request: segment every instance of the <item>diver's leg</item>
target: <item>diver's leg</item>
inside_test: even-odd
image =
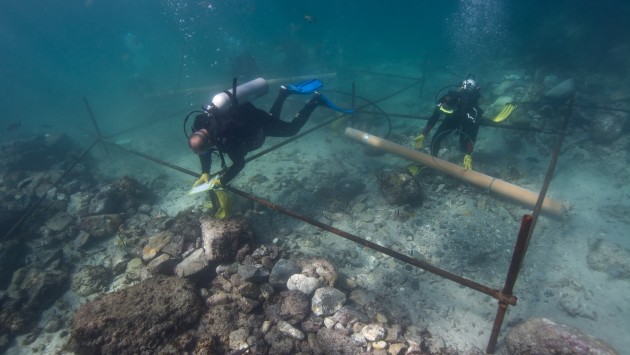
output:
[[[431,141],[430,150],[432,156],[437,156],[439,152],[442,140],[447,137],[450,133],[454,131],[453,123],[446,118],[440,125],[437,130],[434,134]]]
[[[321,101],[319,94],[315,94],[303,108],[296,114],[291,122],[287,122],[279,120],[274,120],[271,124],[264,128],[265,134],[266,136],[281,137],[289,137],[297,134],[307,121],[314,110],[320,105]]]
[[[273,119],[278,120],[280,120],[280,116],[283,105],[286,99],[290,94],[290,93],[286,88],[282,86],[279,90],[278,96],[277,97],[269,112]]]
[[[479,129],[479,125],[474,123],[470,122],[464,124],[460,133],[459,141],[461,153],[462,152],[470,155],[473,151]]]

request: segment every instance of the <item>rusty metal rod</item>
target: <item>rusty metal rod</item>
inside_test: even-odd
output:
[[[521,265],[525,255],[528,235],[531,229],[533,220],[532,216],[528,214],[523,216],[519,232],[515,244],[509,269],[502,292],[504,296],[508,297],[512,295],[513,288],[520,270]],[[486,352],[490,354],[495,352],[494,351],[496,344],[503,321],[508,306],[505,302],[499,301],[497,312],[487,347]]]
[[[103,136],[96,120],[94,114],[88,101],[86,97],[84,95],[83,100],[85,105],[88,112],[88,114],[94,126],[97,133],[98,138],[101,142],[103,140]],[[111,160],[111,156],[106,146],[103,142],[102,146],[109,160],[110,158]]]
[[[574,98],[570,98],[567,104],[567,110],[563,122],[562,128],[558,139],[537,201],[531,215],[524,215],[521,226],[504,286],[502,292],[505,297],[511,295],[528,248],[529,243],[533,234],[537,219],[541,211],[544,199],[553,175],[566,133],[573,108]],[[494,353],[495,348],[498,337],[508,305],[499,301],[497,312],[487,347],[486,352],[490,354]]]

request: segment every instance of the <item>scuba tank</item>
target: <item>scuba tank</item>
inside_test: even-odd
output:
[[[223,91],[213,97],[210,104],[205,108],[208,110],[215,108],[224,112],[228,111],[231,107],[250,102],[268,93],[269,88],[266,80],[262,78],[258,78],[236,86],[236,79],[234,80],[232,89]]]

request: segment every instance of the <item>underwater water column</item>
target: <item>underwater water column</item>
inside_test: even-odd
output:
[[[455,61],[467,68],[473,69],[483,60],[501,51],[502,43],[506,36],[506,29],[505,22],[507,16],[504,9],[505,2],[498,0],[459,0],[456,12],[447,18],[447,30],[454,53]]]

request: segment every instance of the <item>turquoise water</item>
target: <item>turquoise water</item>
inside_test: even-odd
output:
[[[421,65],[426,60],[428,70],[463,75],[469,72],[483,72],[504,61],[515,60],[552,64],[567,68],[593,63],[601,70],[612,69],[608,53],[628,37],[624,20],[629,10],[618,1],[590,2],[586,1],[528,2],[478,1],[451,1],[443,2],[405,1],[393,3],[382,1],[345,2],[331,1],[114,1],[83,0],[57,3],[35,1],[5,2],[1,13],[0,42],[3,54],[0,58],[1,92],[0,105],[3,109],[3,121],[23,121],[27,129],[36,129],[39,123],[62,125],[81,124],[81,96],[87,96],[98,106],[103,115],[118,115],[131,107],[140,106],[132,112],[136,118],[156,104],[142,100],[146,93],[231,82],[231,60],[242,53],[252,54],[265,77],[279,77],[322,70],[342,72],[344,68],[367,67],[390,61]],[[313,22],[306,21],[305,16],[313,16]]]
[[[354,81],[359,94],[374,101],[414,82],[407,79],[425,77],[422,90],[417,87],[379,105],[388,112],[428,116],[437,91],[444,86],[461,82],[469,72],[475,74],[482,89],[494,88],[512,74],[526,82],[543,81],[543,77],[577,77],[585,94],[580,103],[611,105],[627,110],[630,39],[627,20],[630,16],[630,5],[619,1],[389,1],[280,1],[90,0],[55,2],[6,0],[0,10],[0,142],[47,133],[67,133],[74,140],[86,146],[97,137],[83,100],[88,102],[105,137],[198,172],[196,157],[187,148],[181,124],[187,112],[200,107],[215,93],[228,88],[236,75],[242,82],[256,75],[271,79],[335,73],[325,78],[326,89],[349,92]],[[597,195],[607,205],[628,205],[627,182],[609,183],[601,178],[599,167],[590,154],[600,157],[609,153],[590,146],[564,160],[554,181],[556,197],[579,204],[580,220],[562,230],[554,222],[544,221],[541,240],[554,240],[558,233],[565,237],[553,247],[534,245],[543,255],[533,254],[529,280],[566,285],[579,272],[585,271],[583,249],[571,249],[575,234],[584,242],[595,235],[630,248],[623,232],[628,222],[604,222],[586,206],[592,199],[587,188],[602,187]],[[505,160],[522,169],[530,189],[539,190],[552,142],[529,136],[521,150],[509,145],[523,136],[482,128],[474,162],[493,175]],[[486,246],[472,243],[465,248],[479,250],[478,256],[501,254],[498,274],[490,276],[482,269],[469,270],[444,256],[442,262],[476,278],[491,277],[493,286],[500,287],[507,265],[515,224],[489,219],[465,221],[466,229],[485,236],[499,228],[506,237],[488,253]],[[425,221],[422,210],[414,211],[405,227],[439,226],[434,236],[454,253],[445,225],[478,208],[467,195],[459,200],[462,211],[445,217],[445,221]],[[587,293],[588,306],[597,309],[597,297],[608,297],[627,305],[627,280],[608,280],[601,275],[586,283],[599,289],[597,295]],[[296,177],[307,163],[323,161],[321,173],[357,152],[348,148],[343,153],[324,151],[304,157],[295,170]],[[120,175],[119,165],[129,164],[142,182],[159,173],[154,166],[139,165],[135,157],[100,166],[106,175]],[[392,117],[392,138],[407,145],[425,123]],[[411,249],[386,227],[374,234],[370,220],[355,232],[378,241],[379,236],[404,252]],[[544,315],[546,299],[535,292],[523,296],[519,316]],[[257,189],[253,184],[253,193],[298,208],[302,196],[282,196],[282,188]],[[279,157],[288,162],[325,139],[327,148],[337,148],[324,134],[308,144],[301,143]],[[604,338],[596,320],[564,316],[564,320]],[[614,178],[623,176],[628,160],[627,145],[609,167]],[[562,261],[582,265],[555,280],[543,265],[563,269]],[[581,148],[588,131],[588,123],[580,121],[580,130],[570,138],[571,146]],[[366,179],[375,167],[361,161],[346,168]],[[379,157],[377,168],[401,166],[408,162]],[[614,310],[599,311],[601,322],[618,323]],[[279,83],[271,86],[271,94],[258,101],[262,109],[270,106]],[[245,177],[255,174],[282,175],[253,164]],[[343,107],[351,104],[348,95],[329,94]],[[289,100],[284,117],[290,117],[301,105]],[[399,297],[438,298],[429,290],[424,295],[412,292]],[[619,349],[630,344],[619,336],[609,339]],[[577,173],[571,159],[592,163]],[[365,115],[365,127],[385,132],[381,121],[375,127]],[[177,178],[177,186],[188,188],[192,178]],[[325,115],[318,110],[309,124],[322,122]],[[463,242],[467,234],[458,230],[451,233]],[[489,330],[476,341],[478,348],[486,340]],[[275,155],[267,160],[270,167],[279,162]],[[470,342],[462,341],[459,349],[471,348]],[[456,140],[444,143],[455,151]],[[521,116],[538,121],[534,113]],[[489,104],[502,93],[492,93]],[[236,186],[247,185],[243,177]],[[468,296],[457,295],[455,303]],[[376,220],[392,221],[382,215]],[[469,306],[455,305],[455,311]],[[95,156],[105,158],[99,149]],[[487,302],[493,312],[495,303]]]

